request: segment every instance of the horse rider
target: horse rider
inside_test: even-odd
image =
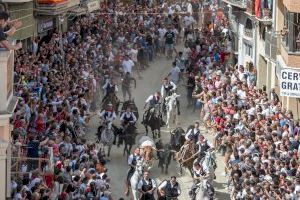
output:
[[[172,176],[170,180],[165,180],[159,185],[158,190],[160,196],[159,200],[177,200],[181,193],[181,189],[179,183],[177,181],[175,176]]]
[[[161,88],[161,94],[163,101],[163,110],[165,114],[166,108],[166,97],[169,97],[170,96],[176,91],[177,87],[175,83],[171,81],[170,81],[167,77],[163,79],[163,82]],[[180,110],[179,103],[178,99],[176,99],[177,105],[177,109],[178,115],[180,114]]]
[[[121,124],[122,127],[126,127],[124,126],[131,124],[129,125],[134,125],[136,123],[137,119],[135,115],[131,110],[131,107],[129,106],[125,109],[127,110],[123,113],[122,114],[120,118]]]
[[[201,133],[198,138],[198,142],[196,143],[198,147],[198,162],[200,162],[201,161],[203,157],[205,157],[207,151],[215,149],[214,148],[214,147]]]
[[[193,181],[194,179],[193,185],[190,190],[189,193],[190,198],[194,200],[196,195],[197,184],[201,182],[201,181],[205,179],[207,180],[209,178],[209,174],[206,172],[200,164],[199,162],[195,162],[193,165]]]
[[[126,98],[126,94],[128,94],[129,98],[130,101],[132,96],[131,84],[133,80],[134,84],[134,88],[136,88],[136,79],[131,76],[129,72],[126,72],[125,76],[122,79],[122,88],[121,86],[124,102]]]
[[[194,125],[194,128],[189,130],[185,136],[186,141],[189,142],[194,141],[192,142],[197,143],[199,135],[200,135],[200,124],[197,120]]]
[[[101,118],[106,125],[107,123],[107,128],[110,129],[111,129],[112,125],[114,121],[117,117],[115,111],[113,109],[113,105],[110,103],[108,103],[107,106],[107,108],[100,113],[99,112],[100,120]]]
[[[177,87],[175,84],[166,77],[166,78],[163,79],[163,83],[161,87],[161,93],[162,99],[163,99],[168,96],[171,96],[174,91],[176,91]]]
[[[138,160],[143,160],[143,158],[140,154],[140,149],[138,148],[136,148],[133,153],[134,154],[129,155],[128,160],[128,165],[129,167],[127,175],[126,184],[126,189],[125,194],[127,195],[129,191],[130,180],[132,176],[134,173],[136,165]]]
[[[156,182],[148,176],[151,174],[147,171],[146,170],[143,174],[143,178],[139,181],[138,186],[138,190],[140,194],[140,200],[155,200],[154,193],[154,192],[156,189]]]
[[[159,92],[155,92],[155,94],[154,95],[150,95],[145,102],[144,109],[146,109],[147,104],[150,111],[151,108],[154,108],[161,103],[161,93]]]
[[[104,98],[103,96],[102,102],[111,94],[117,92],[118,92],[118,88],[116,82],[110,78],[108,78],[107,77],[106,82],[102,88],[103,88],[104,92]]]

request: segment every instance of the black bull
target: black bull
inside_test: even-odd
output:
[[[168,174],[168,168],[170,164],[172,157],[174,157],[175,153],[175,151],[173,150],[171,150],[171,146],[169,144],[165,144],[165,146],[160,139],[156,144],[158,161],[158,167],[161,168],[161,172],[167,174]]]

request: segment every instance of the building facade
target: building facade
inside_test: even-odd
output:
[[[237,64],[246,66],[251,65],[255,66],[257,71],[257,87],[266,87],[266,91],[270,91],[273,87],[277,93],[280,93],[280,78],[281,70],[285,68],[300,70],[300,0],[222,0],[224,7],[227,11],[230,24],[230,33],[233,43],[233,49],[236,56]],[[281,94],[281,100],[283,103],[283,107],[293,111],[295,118],[300,118],[300,103],[298,96],[289,97]]]

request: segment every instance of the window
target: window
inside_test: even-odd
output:
[[[253,38],[253,28],[252,21],[248,18],[246,21],[245,27],[244,30],[244,35],[248,37]]]
[[[252,58],[253,52],[252,47],[253,46],[247,43],[244,43],[244,49],[245,55],[246,55]]]
[[[285,7],[284,9],[284,29],[285,27],[288,31],[283,37],[283,43],[290,52],[300,52],[300,13],[293,13],[289,12]]]

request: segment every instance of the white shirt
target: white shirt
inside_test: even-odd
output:
[[[190,129],[188,133],[185,135],[185,139],[187,140],[191,140],[189,138],[190,135],[195,134],[198,132],[200,135],[200,129],[197,129],[193,128],[195,129]]]
[[[149,180],[145,180],[143,177],[142,181],[141,179],[138,184],[138,189],[141,190],[143,185],[143,180],[147,183],[147,186],[149,184]],[[158,187],[156,185],[156,182],[152,179],[150,179],[152,183],[152,187],[154,188]]]
[[[153,100],[154,97],[155,99],[154,95],[150,95],[146,100],[145,103],[149,103],[152,99]]]
[[[130,53],[132,61],[137,62],[138,60],[137,61],[138,50],[134,49],[131,49],[129,53]]]
[[[159,34],[159,38],[162,40],[163,40],[167,31],[165,28],[159,28],[158,30]]]
[[[133,61],[129,59],[130,60],[124,60],[122,63],[122,65],[124,73],[130,72],[129,73],[131,74],[132,73],[132,69],[134,65],[134,62]]]
[[[104,118],[105,113],[107,112],[108,113],[106,117],[105,118],[106,121],[112,121],[116,119],[117,118],[115,112],[112,112],[104,110],[100,113],[99,112],[99,116],[102,118]]]
[[[167,181],[166,180],[164,181],[159,185],[158,189],[161,189],[159,190],[164,189],[165,189],[165,188],[167,185]],[[181,193],[181,189],[179,184],[178,182],[177,191],[178,195],[182,194]],[[174,186],[170,180],[171,186],[172,189]]]
[[[191,16],[185,16],[183,20],[184,26],[186,28],[190,27],[193,23],[195,21],[193,17]]]
[[[164,83],[161,88],[161,96],[164,97],[165,93],[165,89],[164,85],[165,87]],[[169,82],[172,87],[172,90],[176,90],[177,86],[171,81]]]
[[[126,115],[127,118],[129,118],[131,115],[133,119],[132,121],[135,122],[137,121],[137,119],[133,112],[126,112],[122,113],[122,114],[120,118],[121,121],[123,121]]]
[[[144,158],[139,155],[135,155],[131,154],[130,156],[129,154],[128,161],[128,165],[131,165],[133,160],[134,155],[138,161],[139,160],[143,159]]]

